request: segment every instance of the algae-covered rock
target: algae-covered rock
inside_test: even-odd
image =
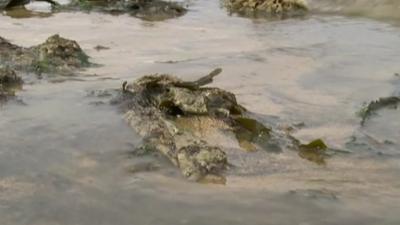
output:
[[[240,125],[234,131],[236,137],[239,143],[240,147],[248,151],[254,151],[257,149],[257,145],[261,146],[265,149],[267,149],[272,152],[278,152],[281,150],[279,146],[273,145],[275,143],[271,143],[271,129],[266,127],[261,123],[254,119],[243,117],[235,118],[236,123]]]
[[[124,82],[120,99],[113,103],[119,103],[125,114],[125,119],[129,124],[143,139],[142,149],[157,151],[169,159],[174,165],[178,167],[186,178],[200,182],[225,183],[224,170],[230,166],[227,152],[219,144],[219,139],[212,139],[209,133],[225,136],[227,141],[236,138],[238,147],[247,150],[239,154],[251,154],[250,151],[264,150],[268,152],[280,152],[284,149],[293,149],[298,150],[301,157],[323,165],[329,150],[322,140],[317,140],[306,145],[301,145],[300,141],[285,133],[274,130],[255,119],[253,115],[238,103],[234,94],[218,88],[203,86],[212,82],[214,77],[218,75],[222,70],[217,68],[209,74],[195,81],[185,81],[170,75],[152,75],[144,76],[131,83]]]
[[[179,163],[179,166],[184,176],[194,180],[198,180],[202,178],[207,174],[216,174],[225,169],[227,165],[227,157],[225,153],[220,148],[213,146],[209,146],[205,144],[194,144],[186,146],[180,149],[177,154],[177,158]]]
[[[167,75],[153,75],[145,76],[130,84],[124,83],[123,89],[126,112],[125,117],[129,124],[143,137],[146,149],[155,149],[167,157],[175,165],[179,167],[183,175],[189,179],[204,182],[211,180],[218,183],[223,183],[224,179],[220,176],[228,164],[226,153],[218,146],[211,145],[198,134],[198,130],[193,125],[202,121],[213,121],[204,126],[218,126],[227,128],[234,133],[244,133],[248,134],[244,139],[256,148],[263,147],[257,142],[258,138],[266,142],[270,139],[268,129],[260,123],[247,117],[245,108],[238,104],[234,94],[218,88],[201,87],[212,82],[214,77],[218,75],[222,70],[217,68],[209,74],[193,82],[183,81],[173,76]],[[238,138],[238,142],[243,141]],[[252,121],[247,123],[243,121]]]
[[[18,85],[22,83],[22,79],[19,77],[17,75],[15,71],[8,67],[0,67],[0,84],[6,86]]]
[[[0,65],[7,66],[17,70],[28,72],[33,72],[38,74],[45,73],[68,75],[72,74],[75,70],[86,67],[90,65],[88,58],[89,58],[75,41],[63,38],[58,35],[54,35],[50,37],[42,44],[28,48],[18,46],[11,43],[5,39],[0,37]]]
[[[299,156],[303,158],[316,163],[320,165],[324,165],[326,164],[325,159],[328,155],[327,154],[328,147],[327,146],[321,139],[317,139],[307,144],[303,144],[299,146]]]
[[[290,16],[303,15],[308,9],[306,2],[303,0],[224,0],[225,5],[231,13],[237,13],[241,15],[250,16],[256,16],[260,15],[269,16],[277,16],[282,18]]]
[[[1,101],[8,100],[6,99],[15,95],[15,90],[20,89],[20,88],[22,84],[22,79],[18,76],[17,75],[15,71],[8,67],[0,67],[0,99]]]
[[[207,76],[200,79],[194,82],[185,82],[180,80],[175,77],[167,75],[145,76],[134,83],[125,87],[125,91],[136,92],[147,92],[151,102],[159,109],[169,114],[178,115],[192,115],[190,114],[203,115],[208,114],[225,116],[234,115],[239,115],[246,111],[245,109],[237,103],[235,96],[231,93],[217,88],[199,88],[208,83],[212,82],[212,78],[220,73],[221,69],[216,69]]]
[[[9,3],[12,1],[10,0],[0,0],[0,9],[2,9],[6,8]]]
[[[34,62],[38,67],[39,70],[43,72],[47,72],[67,70],[76,69],[89,66],[90,64],[88,60],[89,58],[83,51],[76,41],[71,40],[63,38],[58,35],[53,35],[47,39],[44,43],[37,46],[31,48],[34,53],[38,56],[37,61]]]
[[[132,16],[146,20],[155,21],[163,20],[178,17],[184,15],[188,10],[179,3],[170,1],[154,0],[89,0],[74,0],[69,5],[60,7],[59,6],[60,10],[76,10],[97,11],[114,14],[122,14],[124,13],[132,15]]]

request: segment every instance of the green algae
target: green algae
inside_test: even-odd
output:
[[[361,123],[360,121],[361,126],[364,126],[367,121],[372,117],[378,114],[376,113],[381,110],[386,108],[391,109],[397,109],[397,107],[400,103],[400,97],[394,96],[390,96],[392,97],[387,97],[379,98],[378,100],[372,101],[368,104],[367,104],[357,113],[360,118],[361,116]]]
[[[310,161],[314,162],[319,165],[325,165],[326,163],[325,159],[328,155],[327,154],[328,146],[321,139],[317,139],[307,144],[301,144],[299,147],[299,153],[298,153],[300,157]]]
[[[40,75],[43,73],[49,74],[72,75],[74,71],[94,65],[89,61],[89,57],[81,48],[76,41],[70,40],[57,35],[52,35],[44,43],[28,48],[20,47],[11,43],[0,37],[0,65],[8,66],[18,71],[32,72]]]
[[[240,147],[248,151],[254,151],[260,148],[269,152],[279,152],[281,151],[280,147],[271,142],[271,132],[272,130],[256,120],[251,118],[242,117],[238,117],[233,120],[236,122],[236,129],[234,130],[235,136],[238,142]]]

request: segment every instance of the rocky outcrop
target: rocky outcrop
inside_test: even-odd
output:
[[[114,14],[129,14],[135,17],[140,18],[145,20],[156,21],[174,18],[176,17],[183,16],[188,10],[179,3],[170,1],[154,0],[113,0],[105,1],[83,0],[74,0],[70,5],[58,7],[61,10],[75,10],[96,11]]]
[[[11,43],[5,39],[0,37],[0,66],[7,66],[16,70],[31,72],[38,73],[36,74],[46,73],[68,75],[72,74],[75,70],[90,66],[89,58],[75,41],[63,38],[58,35],[54,35],[50,37],[42,44],[28,48],[18,46]]]
[[[283,18],[298,15],[303,15],[308,9],[306,2],[303,0],[224,0],[226,6],[230,12],[235,13],[246,16],[270,16]]]
[[[263,149],[269,151],[280,151],[279,144],[273,131],[256,120],[250,117],[246,109],[237,102],[234,94],[218,88],[202,87],[212,82],[213,78],[220,73],[221,69],[216,69],[208,75],[192,82],[187,82],[170,75],[155,75],[145,76],[129,84],[124,82],[121,105],[125,112],[125,119],[144,139],[142,149],[159,151],[179,168],[184,176],[191,180],[200,181],[212,177],[213,181],[217,177],[223,178],[222,173],[229,166],[226,152],[218,145],[210,144],[200,131],[208,132],[207,129],[220,129],[230,134],[237,139],[239,145],[247,151],[253,151],[257,149]]]

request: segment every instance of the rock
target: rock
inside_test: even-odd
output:
[[[334,154],[333,150],[328,148],[322,140],[318,139],[308,144],[304,145],[284,131],[275,130],[258,121],[255,116],[238,103],[234,94],[218,88],[203,86],[212,82],[214,77],[218,75],[222,70],[217,68],[209,74],[195,81],[184,81],[174,76],[163,74],[150,75],[144,76],[131,83],[123,82],[121,96],[113,100],[113,104],[118,104],[125,114],[125,119],[128,123],[143,139],[143,145],[138,148],[147,154],[152,151],[157,152],[169,159],[170,162],[179,168],[184,177],[190,180],[207,183],[225,183],[224,173],[230,165],[227,153],[219,145],[219,140],[210,140],[209,132],[227,136],[226,140],[237,139],[237,145],[246,151],[238,154],[249,154],[248,152],[262,150],[274,153],[278,153],[285,149],[291,149],[299,151],[299,157],[321,164],[325,164],[325,158]]]
[[[177,154],[177,159],[180,168],[184,176],[197,181],[204,177],[204,175],[211,174],[217,174],[221,171],[225,169],[227,165],[227,158],[225,153],[220,148],[213,146],[209,146],[204,143],[200,144],[194,144],[190,145],[180,148]]]
[[[10,0],[0,0],[0,9],[2,9],[6,8],[9,3],[12,1]]]
[[[35,53],[38,57],[36,64],[41,72],[49,72],[55,70],[62,70],[75,69],[89,66],[90,64],[88,60],[89,58],[83,51],[80,47],[76,41],[70,40],[63,38],[58,35],[53,35],[47,39],[45,43],[39,45],[31,48]]]
[[[123,14],[125,13],[144,20],[155,21],[163,20],[177,17],[182,16],[187,12],[187,9],[180,4],[176,2],[157,0],[113,0],[105,1],[83,0],[74,0],[69,5],[60,7],[59,6],[60,10],[78,10],[97,11],[114,14]]]
[[[327,145],[320,139],[316,139],[318,140],[314,140],[307,144],[301,144],[299,147],[299,155],[300,157],[305,159],[316,163],[320,165],[325,165],[326,163],[325,158],[328,157],[327,150],[328,152],[328,148]]]
[[[28,48],[18,46],[11,43],[5,39],[0,37],[0,66],[8,66],[15,70],[19,70],[27,72],[33,72],[38,74],[47,73],[67,75],[71,75],[75,70],[90,66],[88,58],[89,58],[83,51],[77,43],[77,42],[63,38],[58,35],[53,35],[47,39],[45,43]]]
[[[22,84],[22,80],[21,78],[17,76],[15,71],[8,67],[0,67],[0,84],[6,86],[18,85]]]
[[[199,127],[194,124],[201,124],[201,130],[214,129],[218,127],[232,133],[237,138],[239,145],[243,147],[242,143],[246,141],[254,150],[261,149],[268,150],[272,147],[280,144],[274,139],[274,135],[269,128],[249,116],[246,109],[237,102],[234,94],[218,88],[202,87],[212,82],[213,78],[220,73],[222,69],[216,69],[206,76],[192,82],[183,81],[173,76],[167,75],[153,75],[145,76],[129,84],[124,81],[123,92],[120,103],[125,112],[125,118],[132,128],[143,137],[144,149],[152,149],[161,153],[180,169],[183,175],[188,179],[197,181],[214,180],[223,181],[222,175],[228,164],[227,154],[218,146],[209,144],[199,132]],[[222,179],[214,179],[219,176]]]
[[[22,80],[21,78],[17,76],[16,72],[8,67],[0,67],[0,101],[4,101],[11,97],[15,95],[15,90],[20,89],[22,84]]]
[[[250,16],[256,16],[261,15],[268,16],[272,16],[284,18],[289,16],[302,15],[308,10],[307,3],[303,0],[225,0],[225,5],[231,13],[237,13],[241,15]]]
[[[0,9],[4,9],[11,8],[17,6],[22,6],[30,3],[32,1],[30,0],[0,0]],[[38,1],[44,1],[50,3],[52,5],[58,5],[58,3],[52,0],[35,0]]]

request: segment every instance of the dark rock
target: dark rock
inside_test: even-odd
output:
[[[55,73],[65,75],[71,75],[75,70],[90,66],[89,58],[75,41],[63,38],[58,35],[54,35],[50,37],[42,44],[28,48],[20,47],[11,43],[3,38],[0,37],[0,65],[12,67],[15,70],[19,70],[27,72],[33,72],[38,74],[45,73]]]

